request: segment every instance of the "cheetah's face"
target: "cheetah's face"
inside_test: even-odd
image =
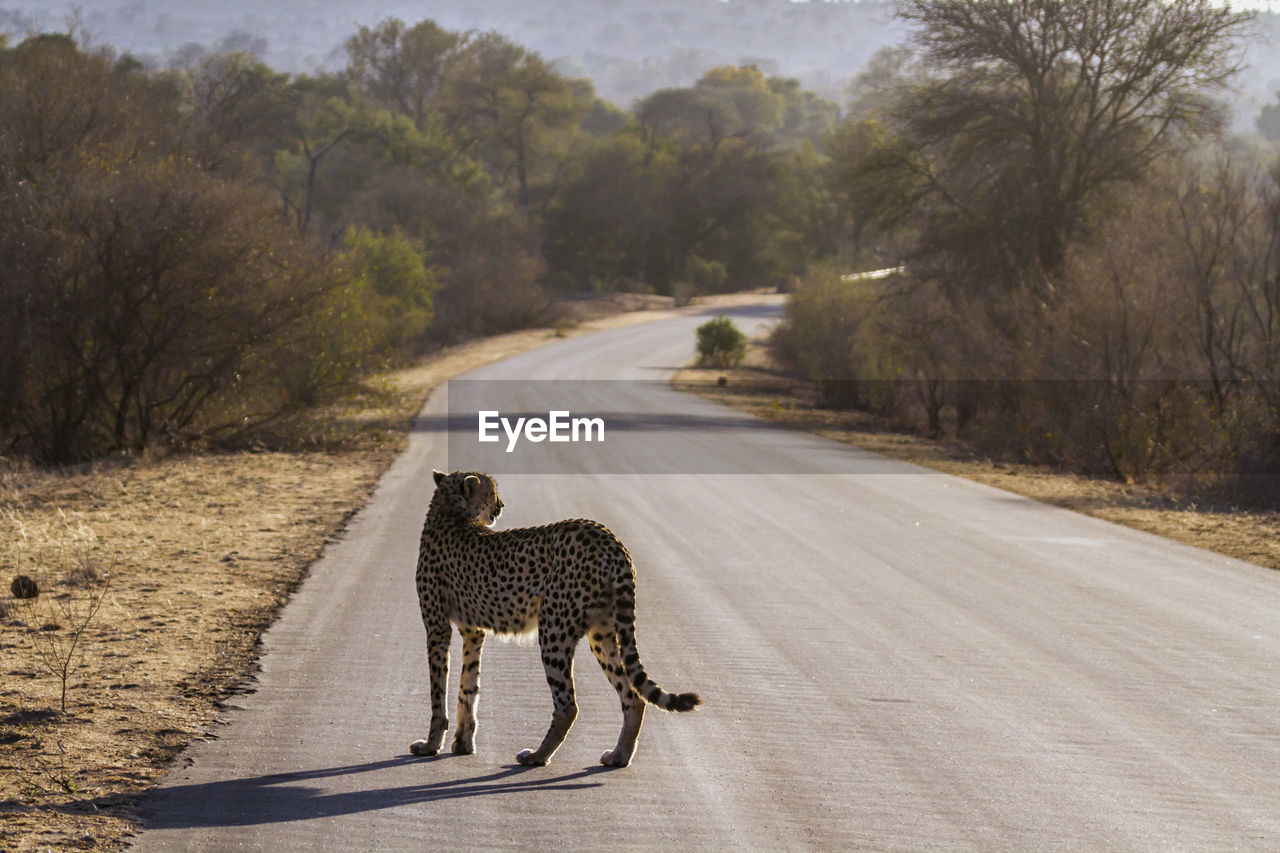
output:
[[[494,479],[486,474],[475,472],[455,472],[447,475],[436,470],[433,474],[438,490],[444,490],[448,503],[459,514],[478,521],[486,526],[492,526],[500,515],[504,504],[498,495]]]

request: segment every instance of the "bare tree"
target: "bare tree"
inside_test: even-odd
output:
[[[79,568],[70,580],[76,588],[61,594],[51,592],[22,602],[29,652],[41,668],[58,679],[60,687],[60,711],[66,714],[68,682],[75,669],[86,638],[86,631],[101,607],[109,590],[111,573],[99,571],[93,559],[81,553]]]
[[[19,308],[16,338],[2,352],[17,365],[10,390],[26,448],[44,459],[66,461],[88,458],[109,450],[137,451],[156,441],[181,441],[263,416],[282,406],[281,390],[307,384],[301,376],[321,360],[305,354],[309,319],[340,282],[303,239],[280,219],[265,193],[218,180],[188,163],[167,161],[116,164],[104,176],[93,163],[15,190],[0,222],[17,224],[0,230],[0,263],[12,275],[4,301]],[[254,401],[260,381],[276,393]]]
[[[1027,285],[1049,293],[1059,283],[1070,245],[1090,233],[1109,188],[1142,179],[1153,162],[1183,139],[1218,128],[1221,109],[1208,95],[1224,87],[1239,67],[1238,39],[1247,32],[1253,15],[1199,0],[899,0],[898,15],[914,26],[913,42],[933,78],[900,91],[894,111],[899,129],[921,152],[922,179],[934,208],[928,224],[942,249],[983,241],[992,249],[982,259],[988,276],[994,271],[1006,284]]]
[[[196,135],[196,158],[207,170],[235,173],[236,157],[249,152],[264,162],[270,158],[279,140],[289,135],[299,107],[297,95],[289,89],[287,76],[273,71],[248,52],[212,54],[201,58],[188,69],[190,118]]]

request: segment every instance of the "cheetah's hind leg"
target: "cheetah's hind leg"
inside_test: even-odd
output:
[[[538,619],[538,637],[546,678],[553,697],[553,717],[547,732],[537,750],[523,750],[515,758],[520,764],[530,766],[544,766],[563,742],[577,715],[578,709],[576,703],[572,671],[574,650],[578,641],[585,632],[585,624],[578,630],[571,626],[571,616],[564,609],[544,605]]]
[[[623,717],[623,724],[616,747],[601,756],[601,764],[610,767],[626,767],[633,756],[643,719],[645,703],[635,691],[626,674],[625,665],[619,649],[616,633],[611,625],[592,627],[589,636],[591,650],[617,692],[621,702]]]

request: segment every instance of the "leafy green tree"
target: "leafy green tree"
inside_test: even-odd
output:
[[[398,229],[388,234],[378,234],[359,226],[350,229],[344,240],[345,251],[339,256],[339,263],[351,277],[351,291],[364,322],[364,333],[367,349],[384,356],[402,353],[426,333],[434,319],[432,296],[439,286],[438,272],[426,264],[422,247]]]
[[[804,142],[816,145],[824,132],[835,123],[839,110],[835,104],[801,88],[799,80],[777,77],[768,78],[756,67],[720,66],[707,71],[692,87],[661,89],[639,102],[636,113],[641,126],[652,135],[672,139],[685,146],[700,147],[712,155],[725,140],[739,140],[761,150],[795,147]]]
[[[721,291],[724,287],[728,278],[728,274],[725,264],[719,261],[705,259],[693,254],[687,260],[681,273],[682,278],[692,283],[698,292],[711,293]]]
[[[355,91],[379,105],[408,117],[421,128],[437,110],[449,65],[455,61],[466,40],[462,35],[446,30],[431,20],[424,20],[411,26],[396,18],[388,18],[373,28],[362,26],[346,43],[348,57],[347,74]]]
[[[792,176],[793,160],[753,148],[744,142],[734,141],[725,145],[709,162],[699,152],[686,152],[679,160],[677,176],[670,186],[671,216],[665,238],[671,269],[664,274],[677,277],[689,258],[695,255],[722,263],[727,271],[725,286],[735,288],[775,286],[799,271],[793,262],[800,262],[785,244],[794,234],[791,222],[794,211],[789,202],[794,200],[786,191]]]
[[[541,233],[526,215],[507,207],[493,205],[488,197],[459,191],[447,197],[449,221],[437,224],[435,238],[428,243],[435,263],[441,267],[443,284],[435,299],[439,321],[433,331],[444,343],[523,327],[548,319],[548,300],[541,284],[546,267],[540,251]]]
[[[599,138],[607,138],[625,129],[631,120],[629,114],[611,103],[597,96],[594,85],[590,80],[581,78],[572,78],[567,81],[575,99],[581,104],[588,105],[579,122],[580,129],[591,136]]]
[[[770,272],[759,268],[749,273],[750,261],[735,262],[726,255],[763,247],[756,239],[770,240],[762,231],[772,199],[775,161],[769,152],[782,125],[784,97],[775,92],[758,69],[725,67],[710,70],[691,88],[659,90],[636,105],[637,132],[646,146],[643,168],[655,172],[661,195],[654,214],[647,217],[640,231],[641,244],[637,261],[638,277],[650,282],[661,292],[669,292],[682,277],[693,255],[726,266],[729,280],[738,286],[750,286],[770,277]]]
[[[447,82],[447,100],[443,108],[447,126],[463,140],[466,147],[474,147],[500,184],[514,177],[517,206],[526,210],[531,202],[530,187],[547,132],[573,126],[589,105],[576,98],[573,87],[541,58],[491,31],[472,37],[460,51],[450,70]]]
[[[826,132],[836,125],[839,117],[839,108],[836,104],[802,88],[799,79],[774,77],[768,80],[769,88],[781,98],[781,121],[774,138],[779,146],[793,148],[800,145],[818,146]]]
[[[344,98],[321,92],[301,90],[299,109],[288,146],[276,151],[275,169],[279,176],[281,198],[299,229],[305,231],[310,227],[315,210],[317,195],[321,190],[321,165],[360,129],[361,112]]]
[[[290,132],[292,98],[283,78],[242,55],[211,56],[184,71],[155,73],[103,51],[84,51],[67,37],[41,37],[0,52],[0,83],[10,95],[0,101],[0,287],[0,434],[7,446],[44,460],[66,462],[154,445],[226,438],[280,417],[303,399],[322,400],[357,381],[359,359],[350,351],[326,353],[315,335],[317,314],[343,282],[327,259],[285,222],[262,184],[261,165],[243,169]]]
[[[646,254],[652,247],[652,236],[662,231],[667,214],[667,182],[674,174],[674,159],[669,152],[651,151],[637,135],[621,134],[598,144],[585,153],[576,171],[563,182],[546,217],[546,253],[559,288],[578,291],[628,289],[645,279],[648,267]]]
[[[784,97],[773,89],[762,72],[752,67],[733,67],[725,66],[708,70],[692,89],[700,101],[705,132],[704,142],[714,148],[721,141],[728,138],[741,138],[762,146],[769,144],[774,133],[781,128],[783,120]]]
[[[755,68],[724,66],[708,70],[693,87],[664,89],[653,93],[639,103],[636,110],[637,119],[650,136],[669,138],[684,146],[696,147],[711,157],[725,140],[742,140],[758,146],[768,146],[782,125],[784,98],[771,88],[763,73]]]
[[[635,106],[635,123],[612,139],[594,146],[568,175],[546,219],[548,256],[560,286],[582,289],[616,286],[610,283],[644,282],[663,294],[692,289],[701,292],[779,284],[802,269],[808,255],[804,242],[817,156],[811,137],[828,126],[836,107],[799,89],[794,81],[766,77],[757,69],[724,67],[707,72],[694,86],[656,91]]]

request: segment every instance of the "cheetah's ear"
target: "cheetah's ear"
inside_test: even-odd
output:
[[[447,474],[441,471],[437,470],[433,470],[433,475],[434,481],[437,486],[447,477]]]
[[[464,479],[462,491],[465,497],[469,499],[473,497],[480,484],[479,478],[473,475],[469,475]]]

